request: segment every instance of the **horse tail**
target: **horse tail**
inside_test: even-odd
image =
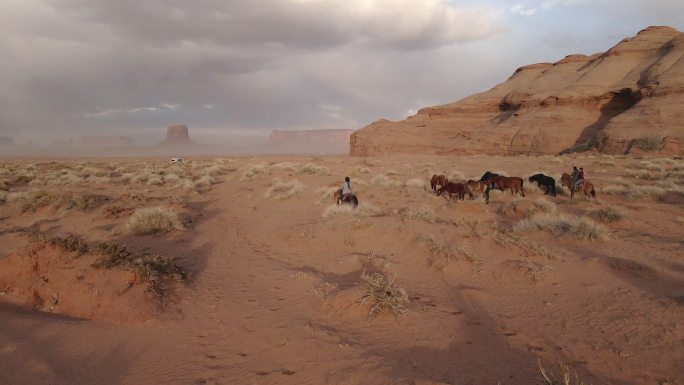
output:
[[[358,198],[355,196],[353,196],[353,207],[355,210],[358,206]]]
[[[594,186],[592,184],[592,187],[591,192],[590,192],[593,199],[597,198],[596,197],[596,194]]]

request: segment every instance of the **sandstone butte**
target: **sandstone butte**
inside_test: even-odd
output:
[[[453,103],[420,109],[417,114],[399,122],[379,120],[355,132],[350,139],[350,156],[367,156],[403,153],[514,155],[555,154],[589,149],[609,154],[642,153],[646,150],[655,155],[684,155],[684,34],[670,27],[649,27],[639,32],[636,36],[624,39],[606,52],[592,55],[570,55],[557,62],[534,64],[517,69],[511,77],[487,91],[470,96]]]

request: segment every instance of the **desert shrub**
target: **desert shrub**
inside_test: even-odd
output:
[[[453,245],[449,246],[438,244],[433,238],[428,238],[430,254],[427,259],[427,263],[438,271],[444,270],[449,264],[457,262],[461,258],[463,258],[470,262],[477,262],[477,260],[467,252],[459,245]]]
[[[662,174],[646,170],[639,170],[627,169],[626,174],[634,178],[648,180],[656,180],[663,179],[664,176]]]
[[[367,167],[363,167],[359,166],[354,170],[359,174],[369,174],[373,171],[369,168]]]
[[[539,361],[538,365],[541,373],[544,380],[544,385],[583,385],[585,384],[584,380],[580,378],[578,374],[567,365],[559,361],[560,378],[556,379],[554,373],[545,369]]]
[[[425,188],[426,184],[427,183],[423,180],[418,178],[411,178],[413,179],[409,179],[405,182],[405,186],[408,187],[410,187]]]
[[[290,180],[286,182],[278,178],[274,180],[272,186],[265,192],[264,197],[266,198],[281,199],[285,199],[292,196],[297,194],[304,189],[305,185],[296,179]]]
[[[164,184],[164,182],[161,176],[156,176],[156,175],[148,179],[146,183],[149,185],[153,185],[160,186]]]
[[[172,173],[165,175],[163,178],[164,183],[171,183],[175,184],[179,182],[181,178],[180,176],[174,173]]]
[[[447,172],[447,177],[450,182],[461,182],[467,180],[463,173],[459,171],[455,170],[453,170],[448,173]]]
[[[433,210],[427,207],[422,207],[417,209],[405,208],[399,209],[398,213],[403,220],[422,220],[426,222],[433,223],[436,219],[436,215]]]
[[[241,177],[241,180],[250,180],[257,176],[261,175],[270,174],[270,169],[268,165],[264,164],[257,164],[251,166],[245,171]]]
[[[585,217],[576,217],[574,218],[563,215],[538,214],[532,217],[524,219],[514,224],[512,228],[513,232],[527,232],[535,230],[542,230],[549,231],[556,235],[562,235],[569,234],[578,239],[601,240],[608,238],[608,231],[602,226]]]
[[[665,195],[667,191],[661,187],[655,186],[631,185],[627,190],[625,195],[627,199],[633,200],[642,199],[646,199],[650,198],[661,199]]]
[[[330,171],[328,167],[324,166],[319,166],[313,163],[307,163],[302,166],[299,171],[300,174],[321,175],[330,175]]]
[[[663,137],[658,135],[649,135],[640,138],[636,140],[636,146],[645,151],[650,151],[659,150],[662,146],[663,141]]]
[[[388,278],[379,273],[367,273],[364,271],[361,275],[362,284],[365,292],[359,300],[359,304],[368,304],[370,307],[368,318],[372,319],[381,314],[389,311],[397,320],[404,316],[409,311],[405,306],[409,301],[406,291],[396,285],[396,276]]]
[[[67,209],[76,209],[82,212],[86,212],[92,209],[96,208],[109,201],[109,197],[103,195],[89,194],[84,195],[80,195],[69,197],[67,205]]]
[[[373,166],[377,166],[381,164],[381,161],[376,159],[364,159],[363,163],[368,166],[375,167]]]
[[[129,218],[128,225],[132,232],[138,235],[145,235],[150,234],[165,233],[175,229],[180,229],[180,223],[177,214],[169,209],[161,206],[158,207],[144,208],[137,209]]]
[[[181,178],[183,179],[179,179],[175,184],[174,187],[179,188],[190,189],[194,189],[195,187],[195,181],[194,183],[191,179],[185,178]]]
[[[147,282],[149,291],[157,297],[163,299],[166,295],[168,291],[168,284],[173,281],[182,282],[186,280],[188,275],[180,266],[175,263],[175,259],[166,256],[143,254],[145,255],[136,255],[128,251],[125,246],[121,246],[113,243],[100,243],[95,246],[95,252],[104,256],[93,265],[95,268],[105,268],[122,267],[135,271],[139,277],[143,282]]]
[[[67,202],[70,197],[68,194],[62,194],[41,190],[30,192],[19,196],[18,200],[20,204],[20,208],[22,212],[26,212],[30,211],[33,212],[40,208],[49,206],[60,207]]]
[[[601,222],[615,222],[621,220],[625,218],[625,214],[621,211],[612,207],[608,207],[596,210],[596,214]]]
[[[278,163],[271,166],[272,168],[277,169],[293,172],[295,173],[298,172],[297,165],[296,163],[288,162],[280,162],[282,163]]]
[[[69,233],[64,237],[52,237],[47,239],[47,243],[51,244],[53,246],[58,247],[65,251],[76,252],[80,255],[87,253],[89,250],[89,244],[73,234]]]
[[[543,198],[539,198],[533,201],[519,197],[515,197],[515,198],[502,204],[497,210],[497,213],[504,215],[513,215],[511,214],[522,212],[528,215],[538,212],[552,213],[556,212],[557,206],[552,202]]]
[[[204,187],[208,187],[216,183],[216,181],[212,176],[208,175],[205,175],[195,181],[193,187],[195,188]]]

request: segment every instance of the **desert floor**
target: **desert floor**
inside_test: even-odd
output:
[[[572,157],[444,157],[410,156],[373,158],[264,156],[188,160],[182,165],[170,165],[166,159],[0,160],[0,343],[0,384],[508,384],[544,384],[539,365],[558,376],[558,362],[564,362],[588,384],[684,384],[684,160],[594,156]],[[487,170],[525,178],[526,197],[513,198],[509,192],[493,192],[488,206],[480,199],[450,202],[431,193],[428,180],[433,173],[446,173],[451,180],[477,179]],[[526,180],[538,171],[558,178],[574,164],[583,166],[597,190],[597,200],[563,194],[551,198]],[[137,235],[129,224],[137,209],[162,206],[178,220],[169,233]],[[362,204],[356,211],[333,204],[331,195],[348,175]],[[100,242],[126,247],[123,260],[103,266],[103,252],[78,246]],[[370,279],[393,284],[379,292],[395,309],[379,307],[372,313],[373,298],[364,298]],[[151,254],[180,267],[189,275],[144,273]]]

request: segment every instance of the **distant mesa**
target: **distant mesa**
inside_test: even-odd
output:
[[[166,139],[159,143],[158,146],[172,146],[176,147],[189,146],[194,146],[198,144],[189,139],[189,130],[187,125],[172,125],[167,127]]]
[[[570,55],[554,63],[539,63],[520,67],[505,81],[488,90],[448,104],[423,108],[415,115],[398,122],[379,120],[355,132],[350,139],[350,155],[367,156],[404,153],[516,155],[554,154],[589,150],[612,154],[684,155],[684,52],[684,33],[669,27],[649,27],[630,38],[624,39],[605,52],[589,55]]]
[[[277,130],[273,130],[268,140],[268,146],[270,151],[288,153],[347,153],[349,150],[349,139],[354,130],[348,129],[326,129],[304,130]]]
[[[14,142],[12,138],[10,137],[0,137],[0,146],[10,146],[14,144]]]

